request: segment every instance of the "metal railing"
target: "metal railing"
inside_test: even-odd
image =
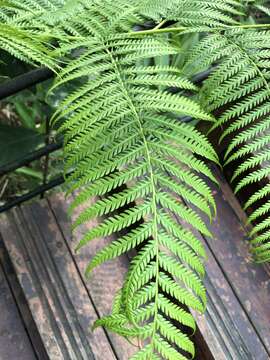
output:
[[[45,192],[64,182],[63,176],[60,176],[48,182],[47,181],[48,169],[49,155],[62,147],[62,142],[54,143],[49,143],[49,132],[50,134],[49,120],[46,123],[45,146],[42,147],[30,153],[19,159],[16,159],[14,162],[8,163],[0,167],[0,176],[5,175],[17,169],[27,165],[36,160],[45,157],[45,165],[43,171],[43,180],[41,185],[30,191],[22,195],[16,197],[0,207],[0,213],[10,209],[14,206],[18,205],[39,195],[42,197]],[[6,98],[30,87],[40,83],[53,77],[54,73],[50,70],[45,68],[40,68],[28,72],[8,81],[0,85],[0,100],[6,99]]]

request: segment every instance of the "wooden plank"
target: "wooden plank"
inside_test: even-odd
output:
[[[19,313],[13,296],[10,290],[6,277],[4,273],[1,264],[0,267],[0,314],[1,312],[0,321],[0,360],[14,360],[18,359],[23,360],[32,360],[36,359],[34,351],[25,329],[21,318]]]
[[[37,358],[44,360],[49,360],[47,353],[42,340],[39,334],[38,330],[34,321],[26,299],[23,292],[16,275],[16,273],[10,259],[2,238],[0,233],[0,254],[1,264],[3,268],[5,275],[17,307],[19,312],[24,326],[27,332],[29,339],[35,339],[31,342]]]
[[[86,285],[97,310],[100,316],[109,315],[115,294],[121,286],[124,280],[124,276],[127,270],[129,261],[126,256],[122,256],[113,261],[107,262],[94,270],[89,280],[86,281]],[[55,194],[49,198],[49,203],[54,213],[58,223],[63,233],[67,243],[70,248],[82,277],[84,277],[84,272],[88,263],[97,251],[112,239],[100,239],[92,241],[77,254],[74,253],[74,248],[86,231],[96,225],[96,221],[91,221],[79,228],[72,235],[70,228],[71,221],[67,216],[67,209],[72,200],[72,197],[65,199],[63,194]],[[121,337],[113,333],[109,333],[110,340],[114,348],[115,352],[120,360],[128,360],[134,353],[138,349]],[[78,208],[73,214],[74,218],[82,208]]]
[[[13,262],[21,286],[25,294],[33,316],[46,348],[50,360],[56,360],[103,359],[114,360],[115,356],[103,330],[99,329],[93,335],[88,328],[90,323],[98,317],[67,247],[52,214],[48,209],[46,201],[25,206],[21,210],[17,208],[2,217],[1,226],[4,241]]]

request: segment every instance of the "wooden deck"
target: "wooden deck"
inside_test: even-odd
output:
[[[0,319],[0,356],[1,360],[19,359],[19,355],[22,360],[26,359],[29,360],[36,359],[36,357],[29,338],[24,326],[20,313],[14,298],[5,274],[2,267],[0,267],[0,310],[1,314]]]
[[[0,340],[0,360],[30,360],[35,359],[66,360],[94,359],[101,360],[127,360],[137,348],[119,337],[98,328],[93,334],[89,327],[94,320],[110,311],[113,296],[122,283],[129,261],[127,256],[105,264],[94,271],[90,280],[84,281],[84,270],[88,261],[99,248],[103,246],[106,240],[94,241],[79,254],[74,254],[74,248],[85,230],[82,226],[73,236],[70,231],[70,221],[66,216],[69,200],[65,199],[63,194],[56,194],[47,199],[15,208],[0,217],[1,248],[0,287]],[[207,313],[203,316],[196,315],[198,328],[195,338],[198,345],[198,360],[217,360],[268,360],[270,355],[270,275],[266,268],[250,263],[244,223],[245,217],[224,179],[216,170],[220,180],[220,188],[212,188],[216,198],[218,215],[216,221],[209,226],[214,234],[214,239],[201,238],[208,252],[206,284],[208,295]]]

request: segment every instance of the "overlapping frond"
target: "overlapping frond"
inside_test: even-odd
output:
[[[0,18],[7,23],[19,24],[29,21],[35,17],[45,14],[49,15],[53,11],[57,11],[57,9],[63,8],[70,1],[64,0],[27,0],[23,1],[15,0],[0,0]]]
[[[254,9],[256,11],[258,11],[262,14],[269,16],[270,16],[270,4],[269,0],[247,0],[246,2],[246,6],[248,6],[251,14],[254,13]]]
[[[0,48],[8,52],[15,57],[25,62],[35,64],[40,64],[52,69],[53,70],[57,70],[57,63],[51,55],[51,49],[48,43],[49,37],[45,37],[34,34],[19,27],[12,25],[4,24],[0,24]]]
[[[79,79],[84,79],[84,83],[63,100],[53,119],[65,136],[66,172],[72,173],[66,178],[71,191],[83,188],[71,206],[71,210],[92,198],[96,199],[95,204],[84,209],[74,222],[74,228],[94,217],[102,221],[85,234],[77,248],[87,245],[92,239],[116,235],[116,239],[96,254],[87,268],[87,275],[95,267],[135,248],[140,248],[132,262],[121,291],[117,296],[112,314],[97,321],[96,326],[101,325],[123,336],[140,338],[144,346],[132,359],[186,359],[194,355],[194,346],[190,338],[181,331],[177,324],[181,324],[194,331],[194,321],[186,307],[204,311],[206,299],[202,278],[204,274],[203,259],[205,255],[203,247],[194,233],[198,231],[210,237],[208,229],[197,213],[201,211],[211,217],[215,208],[213,196],[201,175],[214,179],[202,158],[217,162],[215,152],[205,137],[192,126],[176,119],[176,114],[211,121],[211,117],[195,102],[182,94],[171,94],[166,90],[171,86],[184,90],[195,91],[196,87],[181,75],[178,69],[166,66],[145,65],[142,60],[177,53],[178,49],[158,37],[128,38],[122,25],[140,17],[134,4],[118,1],[112,5],[111,1],[97,2],[97,7],[93,5],[83,17],[69,19],[69,24],[83,40],[62,45],[59,53],[66,54],[79,48],[79,55],[62,70],[54,87]],[[113,29],[118,29],[115,37]],[[194,205],[194,209],[186,205]]]
[[[266,30],[251,30],[247,31],[235,30],[222,33],[215,33],[210,35],[203,40],[192,55],[193,60],[197,55],[201,60],[202,67],[218,62],[219,64],[205,83],[202,92],[205,106],[212,111],[219,109],[220,116],[213,128],[223,127],[221,140],[225,139],[229,143],[225,157],[226,166],[236,161],[237,167],[231,181],[237,181],[235,192],[238,192],[250,185],[269,178],[270,172],[270,152],[269,148],[270,142],[269,132],[270,128],[270,75],[269,70],[270,44],[269,40],[270,32]],[[255,193],[247,200],[246,207],[250,207],[254,210],[248,220],[255,225],[251,234],[254,238],[251,242],[254,256],[257,262],[270,261],[270,243],[269,231],[270,227],[269,186],[265,188]]]
[[[54,39],[54,35],[48,32],[44,32],[44,24],[39,21],[33,22],[37,14],[46,13],[50,9],[55,8],[52,1],[39,1],[28,0],[23,2],[16,0],[0,0],[0,48],[8,52],[15,57],[25,62],[42,65],[47,67],[53,70],[57,70],[57,63],[51,53],[52,49],[51,41]],[[57,0],[54,0],[54,3],[61,3]]]
[[[243,10],[241,2],[234,0],[219,0],[213,1],[209,0],[151,0],[144,3],[144,13],[149,16],[159,21],[164,19],[176,21],[178,23],[185,26],[200,27],[218,27],[220,26],[236,24],[235,16],[241,15]]]

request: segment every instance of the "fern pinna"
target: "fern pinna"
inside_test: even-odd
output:
[[[88,275],[95,266],[137,247],[141,247],[132,261],[124,284],[116,299],[112,314],[101,319],[94,325],[103,327],[129,338],[141,338],[143,345],[133,359],[184,359],[194,355],[194,345],[176,323],[195,329],[194,320],[184,305],[202,312],[205,308],[206,296],[201,278],[204,273],[202,259],[205,254],[202,245],[193,232],[193,228],[210,237],[208,229],[195,211],[186,206],[184,202],[191,204],[211,217],[215,204],[210,190],[199,174],[203,173],[207,177],[213,179],[208,167],[195,154],[212,161],[218,161],[215,152],[204,136],[197,132],[194,127],[176,120],[176,115],[187,115],[193,118],[211,121],[211,117],[194,101],[184,96],[184,92],[196,91],[196,87],[182,76],[177,68],[166,66],[154,66],[142,60],[175,53],[179,51],[159,37],[148,37],[138,38],[126,32],[130,21],[137,23],[141,18],[132,4],[120,2],[102,1],[91,7],[84,16],[69,19],[68,29],[81,40],[61,45],[60,53],[80,51],[80,55],[63,69],[55,85],[57,87],[81,77],[85,77],[85,83],[64,99],[54,118],[54,122],[65,135],[66,170],[73,173],[66,178],[71,191],[84,187],[71,206],[71,210],[94,197],[100,197],[93,206],[82,211],[74,223],[76,227],[94,217],[104,218],[100,224],[86,233],[77,248],[81,248],[93,239],[118,234],[118,238],[96,254],[86,270]],[[169,94],[167,87],[179,87],[180,94]],[[190,226],[190,230],[177,223],[176,216]],[[120,188],[124,184],[128,184],[127,188]],[[138,226],[129,229],[134,223]]]
[[[196,48],[191,58],[191,62],[198,56],[204,66],[218,61],[219,64],[205,82],[201,91],[203,103],[209,111],[215,111],[219,109],[219,117],[213,128],[223,127],[220,141],[227,139],[228,145],[225,157],[225,166],[237,161],[238,165],[231,180],[237,183],[235,189],[236,193],[253,183],[258,183],[270,176],[270,168],[269,164],[270,156],[269,146],[270,114],[270,102],[269,65],[270,45],[269,40],[270,32],[266,30],[249,29],[249,30],[238,29],[219,33],[214,33],[205,38]],[[255,192],[246,200],[245,209],[251,207],[253,210],[248,220],[254,224],[251,234],[252,251],[256,262],[270,261],[270,203],[268,199],[270,189],[268,185]]]

